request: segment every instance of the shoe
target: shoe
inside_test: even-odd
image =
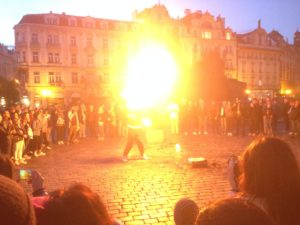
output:
[[[76,139],[72,142],[77,143],[80,141],[77,139]]]
[[[27,155],[24,156],[25,160],[30,160],[31,158],[31,156]]]
[[[15,162],[15,165],[20,165],[20,163],[17,159]]]
[[[53,149],[49,146],[47,146],[46,149],[50,150]]]
[[[41,152],[37,155],[41,156],[45,156],[47,154],[43,152]]]
[[[23,158],[20,160],[21,165],[22,164],[27,164],[26,160]]]
[[[36,150],[34,153],[35,158],[36,157],[40,156],[39,155],[39,154]]]
[[[127,156],[123,156],[122,159],[123,162],[127,162],[128,161],[128,157]]]
[[[64,141],[61,141],[61,145],[65,144],[64,143]]]
[[[144,160],[149,160],[149,157],[145,155],[143,155],[142,158]]]

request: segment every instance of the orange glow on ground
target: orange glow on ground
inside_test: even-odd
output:
[[[170,95],[172,91],[178,75],[176,63],[171,53],[161,44],[152,43],[150,44],[143,45],[135,55],[129,60],[126,75],[125,83],[122,95],[126,101],[128,108],[137,110],[142,109],[147,109],[164,103]]]

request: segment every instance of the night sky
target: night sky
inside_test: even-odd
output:
[[[168,9],[171,16],[175,18],[183,16],[185,9],[208,11],[215,16],[220,15],[226,19],[226,25],[232,28],[235,32],[242,33],[249,31],[257,27],[258,18],[262,20],[262,26],[268,32],[274,29],[278,31],[292,43],[294,33],[300,26],[300,0],[161,0],[160,3],[165,4]],[[14,39],[13,26],[19,22],[23,15],[33,13],[47,13],[52,10],[55,14],[64,12],[69,15],[90,16],[101,18],[131,20],[132,12],[136,9],[140,10],[145,8],[150,7],[159,2],[158,0],[65,0],[0,0],[1,5],[0,10],[0,42],[9,45],[14,45]]]

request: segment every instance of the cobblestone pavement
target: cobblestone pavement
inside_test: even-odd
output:
[[[88,184],[94,191],[98,192],[106,204],[111,215],[128,225],[147,224],[173,224],[173,209],[176,202],[183,197],[188,197],[195,200],[200,207],[213,200],[229,195],[230,188],[227,179],[227,173],[226,169],[228,157],[233,153],[238,155],[251,141],[253,137],[227,137],[206,135],[208,136],[176,137],[168,138],[167,142],[156,144],[146,144],[146,153],[151,160],[140,160],[138,151],[135,147],[129,155],[130,159],[127,163],[121,161],[122,151],[126,140],[112,139],[101,142],[91,138],[82,140],[77,144],[66,146],[56,146],[47,152],[46,156],[32,159],[27,167],[36,169],[42,173],[45,178],[45,184],[48,191],[67,186],[74,182],[82,182]],[[186,160],[190,157],[205,157],[208,161],[208,168],[192,168]],[[285,137],[293,147],[300,163],[300,156],[299,139],[290,139]],[[175,152],[175,143],[181,143],[181,152]],[[25,183],[24,188],[29,188]]]

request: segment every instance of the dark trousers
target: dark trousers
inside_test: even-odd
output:
[[[33,138],[33,150],[36,151],[40,151],[42,146],[42,140],[41,136],[37,135],[34,135]]]
[[[64,126],[58,126],[56,127],[57,135],[57,141],[64,141],[65,135],[65,130]]]
[[[75,125],[71,125],[69,129],[68,138],[68,142],[71,143],[76,139],[77,133],[77,127],[79,126]]]
[[[138,130],[132,129],[128,129],[128,132],[127,143],[123,153],[123,156],[127,156],[132,148],[134,144],[135,143],[136,143],[140,152],[141,156],[145,155],[144,154],[144,146],[140,139],[138,134]]]

